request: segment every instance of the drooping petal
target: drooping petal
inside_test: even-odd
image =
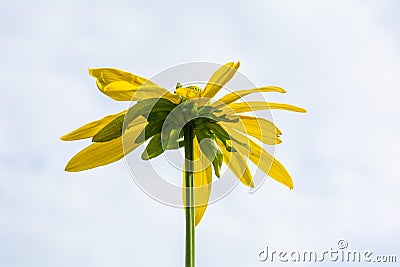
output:
[[[91,122],[65,135],[61,137],[61,140],[68,141],[78,140],[92,137],[100,131],[105,126],[116,118],[126,113],[126,110],[119,113],[107,116],[99,120]]]
[[[278,136],[281,135],[281,132],[272,122],[262,118],[258,118],[249,116],[237,116],[240,120],[236,122],[219,122],[229,133],[233,130],[237,130],[245,134],[251,135],[256,138],[262,142],[266,144],[272,145],[282,143]]]
[[[287,104],[276,103],[266,102],[242,102],[240,103],[235,103],[229,104],[229,105],[222,108],[222,110],[228,114],[237,113],[241,113],[259,110],[263,110],[276,109],[285,110],[304,113],[306,112],[306,110],[302,108],[295,106]]]
[[[252,140],[246,136],[236,131],[231,131],[230,134],[232,137],[242,143],[248,146],[244,146],[239,144],[235,147],[244,155],[250,159],[254,164],[266,174],[277,181],[287,186],[291,189],[293,189],[293,182],[291,176],[282,164],[260,146]]]
[[[272,92],[276,92],[285,93],[287,92],[283,89],[279,87],[273,86],[267,86],[265,87],[255,88],[251,89],[241,90],[235,91],[226,95],[215,102],[214,104],[212,105],[217,107],[222,105],[223,106],[224,104],[227,105],[243,97],[253,93]]]
[[[86,170],[97,167],[101,166],[106,165],[119,160],[126,154],[132,151],[136,148],[141,145],[141,143],[137,144],[134,141],[143,129],[147,123],[143,122],[145,123],[137,124],[129,128],[125,131],[123,136],[112,140],[108,142],[94,143],[84,149],[75,155],[67,164],[65,170],[71,172],[76,172]],[[138,118],[138,120],[143,120],[142,118]]]
[[[210,195],[211,191],[212,175],[212,169],[210,161],[201,153],[200,146],[196,137],[193,142],[194,178],[194,198],[195,220],[196,227],[200,222],[207,208]],[[183,202],[185,206],[186,201],[185,172],[183,172]]]
[[[96,83],[100,91],[115,100],[120,101],[142,100],[149,98],[166,98],[177,104],[181,100],[178,96],[171,93],[167,90],[144,78],[121,70],[109,68],[101,68],[99,69],[89,69],[90,75],[96,78]]]
[[[217,140],[217,142],[220,148],[223,153],[223,158],[225,163],[236,177],[245,185],[249,187],[254,187],[254,184],[251,173],[246,160],[243,156],[239,151],[233,152],[229,152],[221,141]],[[236,150],[236,146],[232,146],[235,148]]]
[[[201,95],[201,96],[206,98],[210,98],[214,97],[223,86],[230,81],[236,72],[240,65],[240,62],[237,62],[235,65],[234,62],[229,62],[222,66],[212,75],[205,88]]]

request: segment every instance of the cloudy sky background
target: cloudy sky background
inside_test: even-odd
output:
[[[241,60],[241,69],[256,85],[278,85],[288,90],[286,95],[269,95],[271,101],[287,102],[307,108],[308,115],[275,111],[274,119],[284,134],[284,142],[276,149],[276,155],[288,168],[295,180],[295,189],[291,191],[270,179],[253,195],[240,186],[222,200],[210,206],[197,230],[197,266],[264,266],[269,263],[257,261],[257,253],[267,245],[272,249],[297,250],[313,249],[319,251],[336,247],[339,239],[347,239],[350,249],[371,250],[377,255],[396,255],[400,261],[400,203],[398,166],[400,149],[399,103],[400,65],[400,2],[387,0],[383,1],[258,1],[204,1],[197,3],[178,1],[83,1],[0,1],[0,66],[2,87],[0,125],[0,266],[183,266],[184,248],[184,218],[182,210],[165,206],[148,197],[132,181],[124,161],[83,173],[65,173],[64,167],[69,158],[89,143],[85,141],[69,143],[58,141],[61,135],[87,122],[121,110],[127,106],[123,103],[116,103],[97,91],[93,80],[87,73],[88,67],[114,67],[127,70],[145,77],[150,77],[173,65],[194,61],[224,62]],[[316,263],[296,266],[312,266]]]

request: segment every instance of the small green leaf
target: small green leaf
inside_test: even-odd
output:
[[[121,115],[116,118],[109,123],[101,129],[98,133],[93,136],[92,141],[95,142],[105,142],[110,141],[119,137],[122,135],[122,129],[124,118],[125,115]]]

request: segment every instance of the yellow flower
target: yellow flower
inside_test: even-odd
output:
[[[179,82],[174,93],[142,77],[116,69],[106,68],[88,70],[90,75],[96,78],[96,83],[100,91],[116,101],[138,101],[129,109],[103,118],[85,125],[61,137],[64,141],[92,138],[92,144],[75,155],[68,163],[65,170],[71,172],[81,171],[112,163],[120,159],[150,139],[142,155],[142,160],[148,160],[156,157],[169,149],[178,149],[184,146],[184,133],[181,127],[190,122],[193,130],[193,162],[194,184],[195,224],[199,223],[206,209],[210,195],[213,169],[216,176],[220,176],[221,164],[225,163],[236,177],[246,186],[253,188],[254,184],[247,162],[247,158],[266,174],[277,181],[293,189],[292,178],[282,164],[261,147],[261,143],[272,145],[279,144],[281,132],[271,121],[242,114],[250,111],[277,109],[299,112],[307,112],[303,109],[292,105],[266,102],[236,102],[244,96],[259,92],[273,92],[286,93],[282,88],[271,86],[235,91],[215,101],[211,100],[234,76],[241,63],[230,62],[220,67],[211,77],[204,89],[196,86],[182,87]]]

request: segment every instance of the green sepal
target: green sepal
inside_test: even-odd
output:
[[[209,117],[212,113],[217,112],[221,112],[221,110],[219,110],[216,108],[212,106],[207,105],[202,107],[201,107],[198,111],[200,117]]]
[[[181,139],[179,135],[179,130],[175,129],[172,129],[169,134],[168,138],[167,138],[163,140],[163,144],[166,148],[167,150],[176,149],[180,148],[181,147],[179,143],[181,141],[178,139]]]
[[[187,101],[182,105],[179,107],[182,107],[182,112],[185,118],[185,122],[188,122],[198,117],[199,116],[198,109],[198,103],[195,101],[189,101],[191,100]]]
[[[93,136],[92,141],[95,142],[105,142],[110,141],[119,137],[122,135],[122,130],[124,118],[125,115],[120,115],[105,126],[96,134]]]
[[[213,116],[217,119],[214,119],[218,122],[220,121],[224,122],[235,123],[239,122],[239,118],[232,119],[226,118],[226,114],[224,114],[218,117],[213,114],[211,115]]]
[[[227,145],[225,145],[226,150],[229,152],[237,152],[237,151],[234,147]]]
[[[151,111],[153,112],[150,112],[147,118],[148,123],[149,122],[152,122],[160,120],[165,120],[167,116],[168,116],[170,112],[166,111],[161,111],[157,112]]]
[[[199,117],[194,120],[194,127],[197,129],[207,128],[207,123],[211,122],[210,121],[210,119],[208,118],[203,117]]]
[[[213,132],[218,139],[226,146],[226,142],[232,138],[230,136],[219,124],[215,123],[209,122],[205,124],[205,128],[206,127]]]
[[[199,128],[195,127],[194,130],[195,135],[196,135],[199,142],[202,140],[206,138],[215,139],[215,135],[207,128],[206,127],[202,128]]]
[[[169,100],[164,98],[149,98],[151,99],[147,99],[137,102],[133,107],[129,108],[125,116],[125,125],[129,125],[133,120],[140,116],[142,116],[146,118],[147,119],[151,113],[156,114],[154,113],[161,112],[169,112],[173,109],[174,109],[176,105]]]
[[[235,139],[228,134],[228,133],[223,127],[216,123],[207,123],[206,127],[208,127],[215,135],[225,146],[228,150],[229,147],[231,150],[230,152],[235,152],[236,150],[227,144],[227,141],[232,140],[230,141],[235,141],[235,142],[240,144],[245,147],[248,148],[248,145],[241,142]]]
[[[145,141],[154,135],[160,133],[162,129],[164,121],[165,120],[158,120],[160,121],[149,122],[136,139],[135,142],[136,143],[140,143]]]
[[[222,152],[218,153],[217,153],[215,158],[212,163],[214,168],[214,172],[217,177],[220,178],[220,171],[222,166],[223,160],[223,156]]]
[[[163,144],[167,144],[169,141],[171,132],[174,128],[174,125],[171,123],[166,121],[165,120],[162,128],[161,135],[162,142]]]
[[[220,178],[220,171],[222,164],[223,160],[223,156],[222,152],[219,147],[214,138],[215,138],[213,134],[207,129],[198,129],[195,133],[197,137],[200,147],[201,150],[208,159],[213,163],[214,171],[215,175]]]
[[[148,160],[156,157],[162,154],[164,151],[163,147],[161,143],[161,135],[159,134],[155,134],[149,142],[142,154],[141,157],[141,159],[146,160]]]
[[[223,157],[222,151],[220,149],[214,139],[206,138],[208,139],[203,139],[201,143],[200,144],[200,148],[201,150],[205,155],[212,163],[214,168],[214,172],[217,177],[220,177],[220,170],[222,165]]]

